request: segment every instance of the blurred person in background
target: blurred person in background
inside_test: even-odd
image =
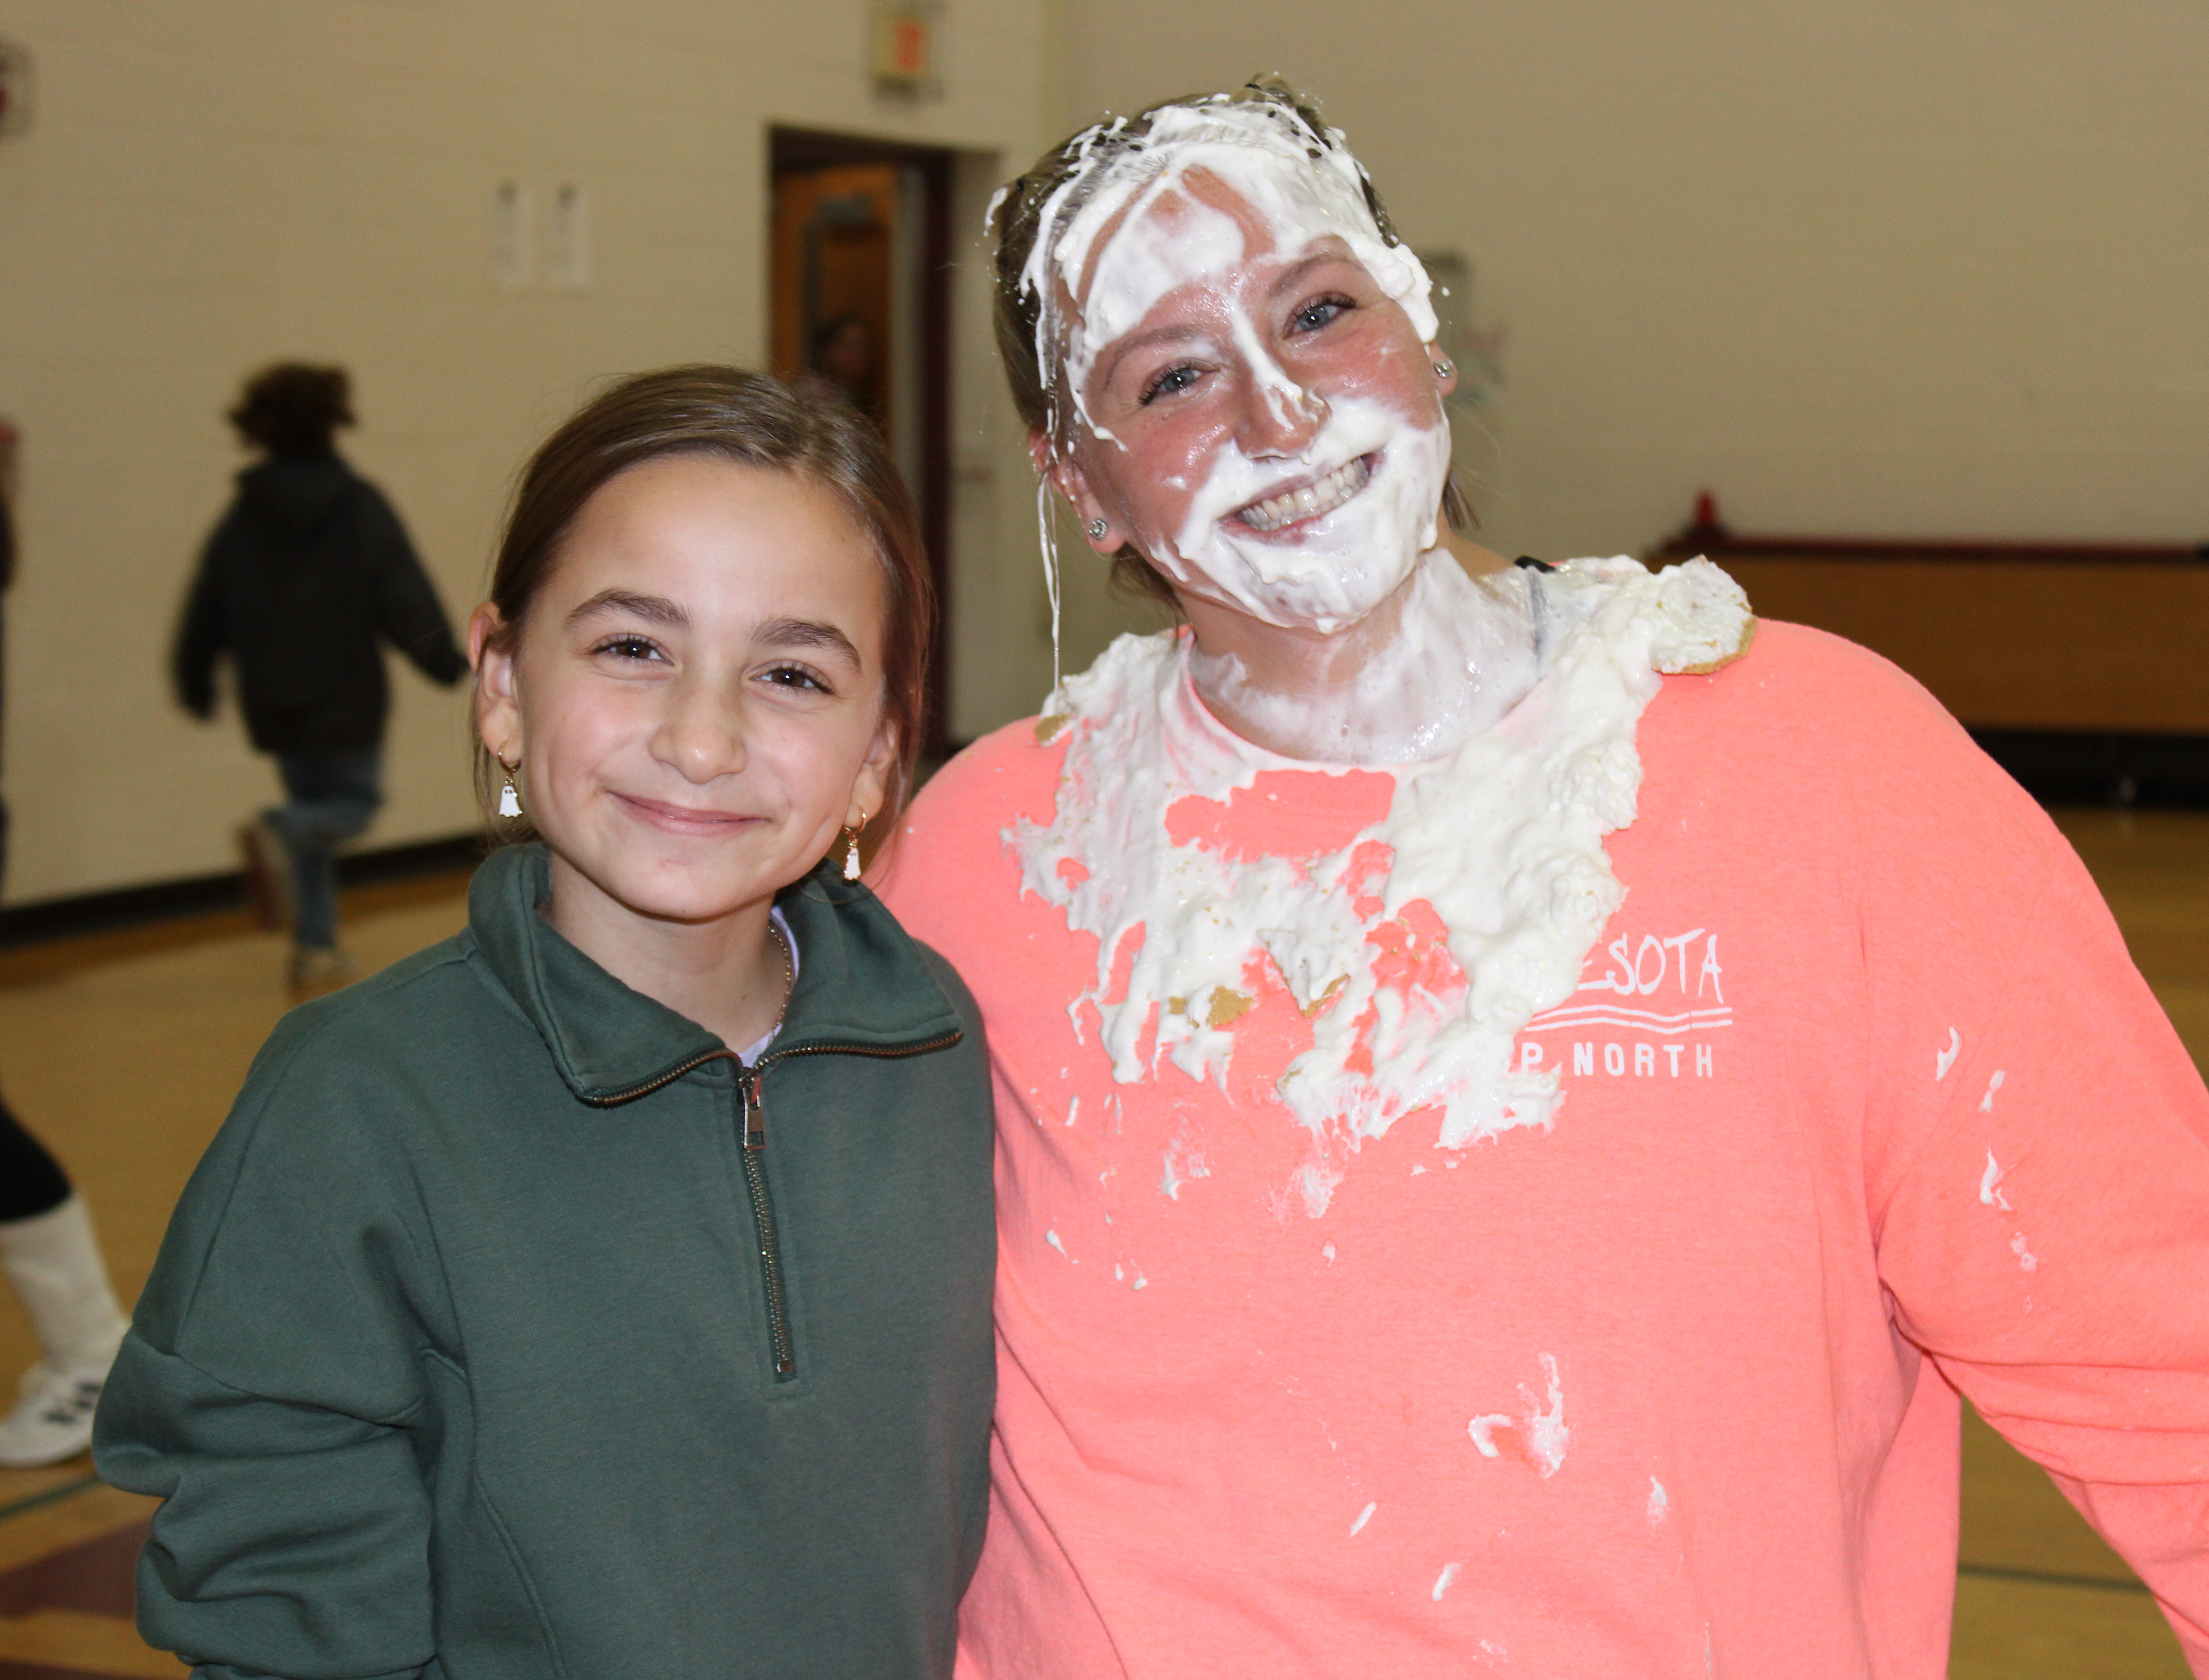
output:
[[[22,1468],[54,1463],[83,1451],[89,1443],[94,1408],[127,1323],[114,1297],[84,1201],[51,1155],[0,1099],[0,1265],[32,1325],[43,1356],[21,1379],[18,1403],[0,1422],[0,1467]],[[0,426],[0,593],[13,582],[15,553],[9,505],[13,431]],[[4,872],[7,813],[0,802],[0,872]]]
[[[873,327],[865,316],[852,310],[832,317],[815,331],[810,366],[805,386],[840,398],[860,411],[882,429],[887,430],[887,407],[879,341]]]
[[[254,747],[274,757],[287,798],[240,830],[247,879],[261,920],[292,929],[291,985],[302,993],[344,980],[352,963],[337,944],[335,847],[364,832],[381,802],[381,752],[390,696],[379,639],[396,647],[436,683],[451,686],[469,669],[430,581],[391,503],[335,452],[335,431],[355,423],[346,370],[287,361],[250,378],[227,419],[263,459],[238,475],[238,492],[205,546],[176,643],[173,672],[181,704],[204,720],[216,708],[215,664],[226,653],[235,665],[240,707]]]

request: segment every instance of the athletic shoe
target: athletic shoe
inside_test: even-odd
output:
[[[86,1451],[92,1440],[94,1412],[109,1366],[105,1363],[62,1370],[40,1361],[22,1377],[19,1403],[0,1424],[0,1467],[27,1468],[53,1464]]]
[[[238,832],[249,903],[257,926],[275,930],[289,929],[296,918],[296,906],[292,873],[288,851],[277,830],[264,816],[242,826]]]

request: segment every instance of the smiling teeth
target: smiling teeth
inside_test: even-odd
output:
[[[1255,531],[1267,533],[1333,510],[1359,492],[1370,479],[1370,469],[1363,455],[1306,486],[1255,503],[1239,511],[1237,518]]]

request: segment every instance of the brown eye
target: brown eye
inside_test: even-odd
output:
[[[792,665],[777,665],[762,673],[761,679],[772,686],[828,694],[834,692],[816,673],[801,666]]]

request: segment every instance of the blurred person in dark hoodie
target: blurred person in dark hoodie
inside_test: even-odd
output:
[[[468,670],[438,599],[392,505],[335,452],[334,432],[354,422],[346,370],[287,361],[253,376],[227,417],[244,442],[265,457],[238,474],[238,492],[207,543],[177,638],[173,671],[180,702],[203,720],[216,711],[215,665],[227,653],[235,668],[238,700],[253,746],[274,757],[287,798],[240,830],[249,883],[263,923],[292,927],[291,985],[304,994],[343,980],[352,964],[337,944],[335,847],[364,832],[381,802],[381,753],[390,696],[380,641],[397,648],[436,683],[451,686]]]

